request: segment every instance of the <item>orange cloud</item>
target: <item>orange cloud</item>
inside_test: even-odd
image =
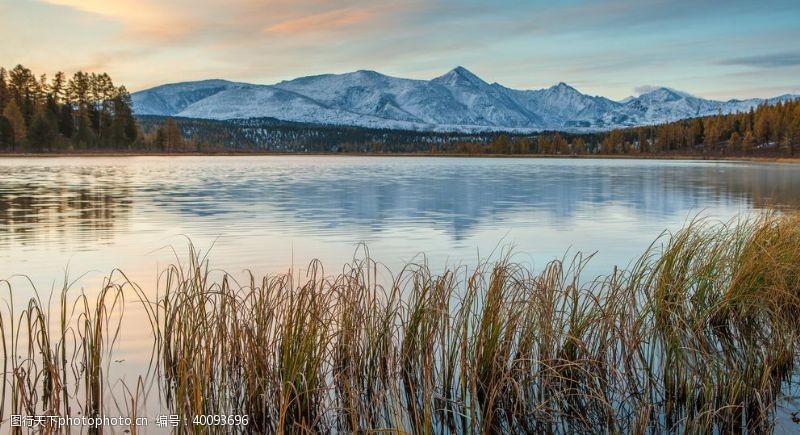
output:
[[[339,29],[363,22],[371,18],[376,14],[373,11],[365,9],[342,9],[289,20],[273,25],[264,30],[269,33],[286,34],[315,33],[330,31]]]
[[[165,10],[152,2],[131,0],[116,0],[112,1],[106,0],[42,0],[46,3],[54,5],[63,6],[107,17],[116,18],[129,22],[146,22],[156,19],[160,16],[164,16]]]
[[[166,39],[193,31],[194,26],[187,19],[175,18],[182,16],[167,8],[163,3],[145,0],[40,0],[48,4],[67,7],[84,12],[97,15],[115,20],[123,24],[131,32],[160,39]]]

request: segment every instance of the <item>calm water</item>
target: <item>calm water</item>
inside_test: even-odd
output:
[[[537,267],[570,251],[598,252],[589,272],[604,273],[616,264],[622,267],[642,252],[664,229],[677,229],[696,214],[724,219],[771,205],[800,205],[800,165],[660,161],[364,157],[248,157],[37,158],[0,160],[0,279],[14,274],[28,275],[41,290],[61,285],[66,271],[88,286],[118,266],[144,285],[154,282],[157,271],[175,258],[170,246],[185,258],[188,237],[201,249],[210,250],[213,266],[235,273],[248,269],[261,273],[300,270],[316,257],[334,271],[357,253],[358,244],[364,242],[374,258],[393,268],[424,253],[433,267],[470,263],[513,245],[517,260]]]
[[[77,280],[73,289],[91,294],[106,275],[118,266],[151,293],[159,270],[177,258],[186,260],[187,240],[211,254],[212,266],[237,274],[248,268],[258,273],[299,272],[314,258],[322,260],[332,274],[356,254],[360,243],[365,243],[373,257],[395,271],[407,261],[426,259],[434,268],[474,264],[478,258],[497,257],[502,249],[514,246],[515,259],[539,269],[548,261],[577,251],[598,252],[587,271],[590,275],[608,273],[614,265],[625,266],[643,252],[664,229],[675,230],[698,214],[714,219],[728,219],[735,215],[755,213],[770,205],[800,206],[800,165],[660,161],[363,157],[181,157],[0,159],[0,279],[11,277],[16,305],[23,306],[33,290],[24,275],[45,295],[53,288],[60,289],[66,275]],[[126,308],[122,330],[105,377],[134,384],[149,362],[152,339],[142,308],[133,303]],[[778,420],[792,427],[790,416],[800,405],[786,397]],[[163,410],[157,398],[148,397],[146,415],[155,416]],[[112,396],[126,397],[119,382],[107,387]]]

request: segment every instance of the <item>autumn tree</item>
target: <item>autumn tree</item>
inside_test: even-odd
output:
[[[164,125],[160,128],[156,139],[159,144],[162,151],[169,152],[174,152],[181,151],[183,140],[180,130],[175,120],[171,117],[166,119]]]
[[[8,120],[14,132],[15,143],[18,143],[24,139],[27,135],[27,126],[23,115],[16,101],[12,99],[6,106],[3,112],[3,116]]]
[[[492,142],[490,146],[493,154],[508,154],[510,151],[510,146],[511,142],[507,134],[501,134],[495,138]]]
[[[611,154],[615,153],[619,149],[621,149],[624,142],[624,133],[620,130],[613,130],[608,134],[604,140],[601,145],[601,152],[604,154]]]
[[[580,155],[585,154],[587,150],[586,149],[586,144],[583,138],[579,137],[575,139],[574,140],[572,144],[572,149],[575,154]]]
[[[562,155],[567,155],[570,153],[569,146],[568,142],[562,138],[562,137],[559,133],[555,133],[553,138],[552,145],[553,150]]]
[[[772,132],[772,115],[766,106],[762,106],[756,111],[754,129],[754,136],[758,143],[763,144],[767,143],[771,140]]]
[[[734,131],[731,135],[729,139],[730,147],[734,150],[738,151],[742,151],[742,140],[741,136],[738,132]]]

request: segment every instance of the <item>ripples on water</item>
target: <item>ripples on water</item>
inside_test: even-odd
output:
[[[315,257],[331,267],[338,267],[354,255],[358,242],[366,242],[375,258],[393,267],[424,253],[433,265],[469,263],[500,248],[513,245],[520,261],[542,264],[568,250],[599,251],[591,272],[602,273],[613,264],[625,264],[641,252],[663,229],[675,229],[697,213],[722,218],[772,205],[800,205],[800,167],[792,165],[667,161],[363,157],[240,157],[33,158],[0,160],[0,275],[27,274],[46,288],[61,279],[68,264],[72,276],[89,271],[105,274],[117,265],[142,278],[153,279],[156,269],[173,259],[171,251],[161,248],[170,244],[183,253],[187,236],[203,249],[212,248],[213,265],[236,272],[246,268],[261,272],[277,272],[304,265]]]
[[[212,266],[236,273],[248,268],[259,274],[300,270],[313,258],[321,259],[332,274],[354,255],[360,242],[366,243],[372,256],[393,270],[424,253],[433,268],[457,264],[471,264],[503,247],[514,246],[515,260],[538,267],[568,251],[598,252],[586,272],[591,275],[608,273],[615,264],[623,266],[642,253],[664,229],[677,229],[696,214],[722,219],[772,206],[800,206],[800,165],[625,160],[250,156],[244,157],[33,158],[29,159],[0,159],[0,280],[19,273],[30,277],[41,292],[61,288],[67,267],[71,278],[81,277],[73,287],[91,290],[116,267],[152,292],[158,271],[177,258],[167,246],[174,246],[179,258],[186,253],[187,237],[203,250],[211,249]],[[151,342],[142,310],[133,303],[126,308],[126,318],[109,379],[138,377],[148,362]],[[13,277],[16,302],[25,304],[28,281]]]

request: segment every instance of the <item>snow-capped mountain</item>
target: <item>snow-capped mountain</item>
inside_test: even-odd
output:
[[[372,71],[360,71],[344,74],[330,74],[306,77],[271,85],[259,85],[212,80],[164,85],[132,94],[135,114],[224,120],[272,117],[284,121],[399,129],[456,131],[514,130],[519,131],[554,130],[598,130],[658,123],[713,114],[745,111],[766,101],[773,103],[798,97],[787,95],[767,100],[758,99],[721,101],[707,100],[668,88],[661,88],[617,102],[603,97],[586,95],[564,83],[542,90],[514,90],[495,83],[489,84],[463,67],[459,67],[430,81],[391,77]]]

